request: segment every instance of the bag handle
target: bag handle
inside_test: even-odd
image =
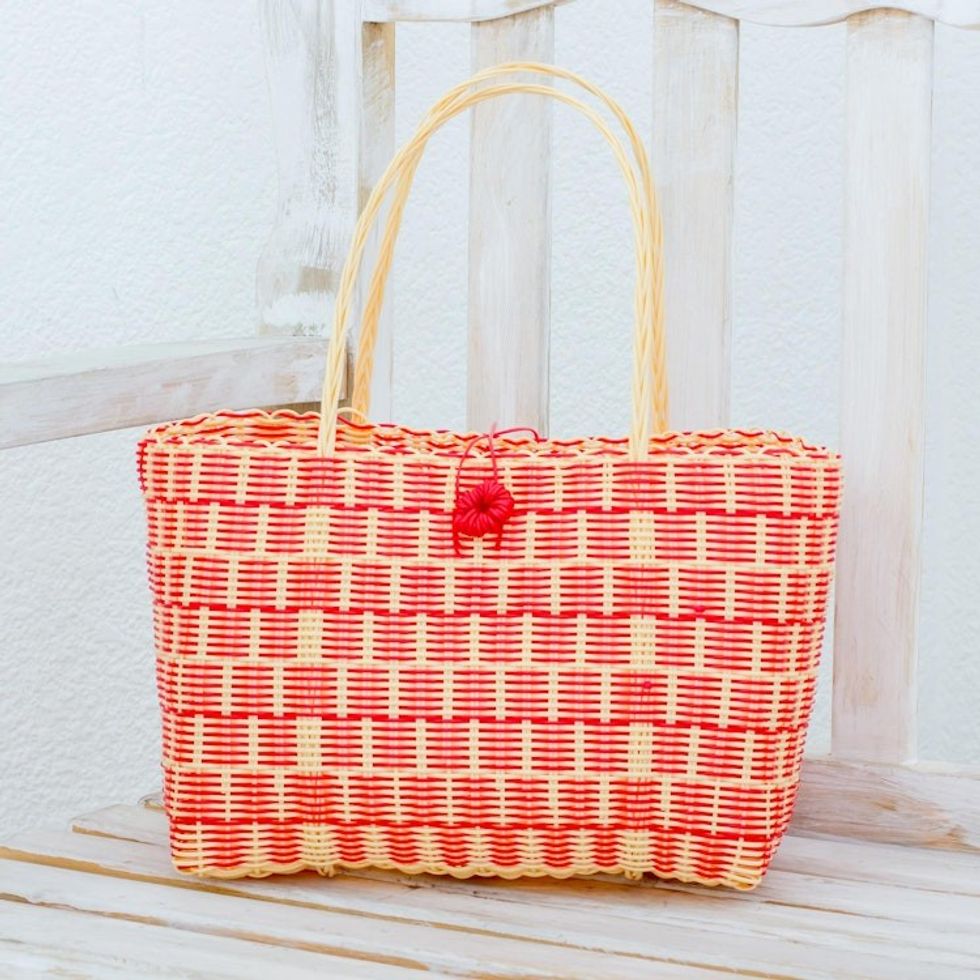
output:
[[[537,64],[517,63],[488,70],[456,88],[430,110],[412,138],[397,152],[366,202],[356,225],[338,289],[334,315],[334,329],[329,349],[321,402],[318,453],[328,455],[335,451],[339,395],[342,383],[350,311],[358,271],[372,224],[390,187],[399,181],[365,308],[365,323],[369,326],[359,353],[367,352],[367,360],[358,359],[356,374],[369,380],[375,330],[400,219],[414,172],[430,136],[449,120],[475,104],[502,95],[516,93],[542,94],[572,106],[589,118],[609,144],[626,180],[633,220],[637,273],[634,307],[635,317],[632,420],[630,435],[630,457],[637,460],[647,457],[651,418],[659,431],[666,428],[667,402],[662,303],[663,275],[660,260],[661,229],[648,163],[641,141],[621,108],[599,90],[572,73]],[[522,82],[502,83],[468,92],[474,84],[506,71],[534,71],[566,78],[599,95],[624,126],[638,162],[640,173],[637,177],[626,151],[604,120],[594,109],[572,96],[545,85]],[[363,400],[363,384],[358,396]]]
[[[405,166],[394,194],[394,201],[379,250],[379,256],[368,290],[368,298],[362,315],[352,388],[351,410],[366,418],[370,409],[370,391],[378,324],[383,303],[388,272],[406,201],[422,154],[421,149]],[[630,120],[620,106],[600,89],[570,71],[546,64],[531,62],[510,62],[484,69],[452,89],[430,109],[425,119],[432,118],[480,83],[500,76],[519,72],[536,74],[569,80],[600,100],[617,119],[628,137],[640,174],[649,216],[656,215],[656,202],[651,175],[643,145]],[[656,257],[660,255],[659,243],[653,252]],[[654,222],[659,228],[659,215]],[[665,390],[660,397],[667,399]]]
[[[372,363],[374,339],[397,230],[411,181],[429,136],[446,121],[482,99],[512,92],[535,92],[571,104],[591,119],[613,148],[630,188],[637,234],[638,270],[638,298],[642,283],[652,281],[654,297],[659,296],[662,273],[656,260],[644,278],[643,258],[659,259],[659,217],[643,146],[622,109],[598,89],[572,73],[533,63],[515,63],[486,70],[452,91],[429,112],[412,141],[404,146],[381,179],[370,214],[363,214],[356,230],[350,259],[363,254],[363,243],[357,241],[358,231],[367,228],[379,208],[381,195],[387,190],[395,173],[399,174],[399,185],[368,296],[355,375],[355,410],[363,414]],[[663,337],[661,307],[658,301],[645,311],[638,300],[638,325],[648,323],[653,313],[654,348],[646,346],[638,329],[635,373],[634,396],[634,425],[631,434],[631,449],[640,446],[637,456],[645,455],[646,438],[636,435],[637,428],[650,423],[640,415],[639,406],[654,401],[658,428],[666,427],[666,386],[663,368]],[[533,71],[571,79],[607,103],[627,131],[640,166],[645,201],[637,205],[635,175],[619,144],[600,117],[579,101],[549,87],[512,83],[463,95],[474,83],[510,71]],[[321,427],[320,452],[333,451],[337,421],[328,415],[337,402],[343,365],[342,350],[333,349],[336,384],[325,385],[326,402],[321,409]],[[343,298],[339,289],[335,325],[348,316],[349,296]],[[650,363],[650,380],[644,378],[636,365]],[[654,245],[645,249],[642,244],[653,236]]]

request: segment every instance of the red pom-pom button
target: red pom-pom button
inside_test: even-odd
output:
[[[499,540],[506,522],[514,512],[515,506],[514,499],[508,490],[496,480],[491,479],[458,496],[453,516],[453,531],[455,540],[461,535],[477,539],[496,532]]]

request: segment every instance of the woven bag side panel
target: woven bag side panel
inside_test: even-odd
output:
[[[144,455],[151,583],[154,593],[166,793],[176,864],[186,870],[226,875],[367,864],[460,874],[556,874],[606,869],[748,886],[761,876],[790,817],[813,694],[836,536],[841,476],[835,460],[794,456],[666,454],[641,464],[604,456],[499,460],[499,475],[518,505],[501,538],[465,539],[457,555],[451,519],[458,478],[464,490],[491,475],[487,459],[474,459],[460,475],[458,460],[363,454],[329,460],[249,449],[152,446]]]

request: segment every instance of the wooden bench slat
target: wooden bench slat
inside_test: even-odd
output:
[[[362,209],[395,152],[396,40],[394,24],[364,23],[362,31],[361,117],[359,131],[358,188],[358,212]],[[391,421],[393,417],[394,318],[392,301],[393,283],[388,282],[387,299],[379,315],[374,352],[374,368],[370,392],[371,402],[370,417],[377,421]],[[358,279],[358,292],[355,308],[359,314],[367,297],[372,261],[365,261]],[[380,222],[373,230],[368,241],[367,256],[370,260],[375,256],[381,236]]]
[[[264,0],[259,7],[278,168],[278,200],[273,227],[258,264],[256,290],[261,333],[309,335],[323,334],[329,325],[338,282],[358,208],[359,117],[361,112],[362,28],[359,5],[338,0],[301,4]]]
[[[515,14],[558,5],[568,0],[468,0],[464,2],[457,0],[362,0],[364,20],[380,22],[428,21],[479,22],[509,17]]]
[[[975,0],[890,0],[886,4],[876,0],[694,0],[692,6],[751,23],[788,27],[816,26],[839,22],[861,12],[886,8],[914,13],[947,25],[968,28],[980,28],[980,7]],[[387,8],[395,15],[401,0],[370,0],[372,7]],[[417,14],[423,14],[422,6],[427,0],[415,0],[413,6]]]
[[[470,149],[469,263],[467,425],[475,430],[522,425],[548,432],[551,243],[550,165],[552,100],[536,95],[509,95],[477,105],[473,110]],[[554,62],[553,10],[547,6],[497,20],[474,24],[471,30],[471,66],[474,72],[507,61]]]
[[[841,356],[841,442],[847,488],[843,499],[837,574],[832,739],[834,757],[901,764],[916,758],[916,659],[923,493],[924,371],[926,318],[928,209],[931,141],[933,23],[920,17],[891,10],[856,15],[847,22],[847,156],[845,198],[843,337]]]
[[[801,785],[792,827],[798,833],[814,833],[886,843],[960,850],[980,854],[980,773],[977,769],[937,764],[905,765],[879,765],[826,757],[804,759]]]
[[[653,116],[654,175],[661,203],[664,226],[665,309],[671,404],[670,424],[673,429],[719,428],[729,423],[731,377],[733,200],[738,93],[738,22],[671,0],[658,0],[655,6],[654,55],[655,76]]]
[[[430,975],[425,971],[295,949],[285,958],[281,947],[219,935],[185,930],[178,936],[166,926],[76,910],[33,905],[21,900],[0,899],[0,969],[6,977],[52,976],[131,979],[166,977],[175,980],[270,980],[309,980],[314,977],[336,976],[374,980]]]
[[[884,884],[920,890],[980,897],[980,856],[900,845],[881,844],[790,835],[784,839],[773,863],[774,870],[846,881]]]
[[[274,882],[239,882],[200,886],[184,881],[179,888],[164,879],[165,870],[146,860],[145,877],[125,876],[110,868],[63,866],[0,859],[0,893],[32,904],[73,908],[107,916],[119,915],[164,924],[177,932],[209,933],[291,949],[299,949],[396,966],[457,974],[524,975],[532,974],[583,975],[598,978],[638,977],[680,974],[652,950],[649,955],[621,955],[606,949],[591,949],[565,941],[563,936],[524,939],[481,927],[478,915],[467,929],[428,922],[424,906],[410,889],[401,889],[408,904],[415,900],[411,916],[395,916],[384,902],[390,893],[378,883],[341,877],[334,881],[290,879]],[[372,909],[342,907],[346,891],[367,888],[380,893]],[[245,891],[266,892],[271,888],[295,895],[294,901],[264,901],[259,909]],[[333,901],[331,905],[314,905],[307,900],[311,888]],[[117,842],[109,849],[148,852],[151,848]]]
[[[694,0],[690,6],[748,22],[776,26],[814,26],[839,22],[857,13],[883,7],[879,0]],[[487,20],[551,3],[555,6],[568,0],[470,0],[466,4],[455,0],[363,0],[365,19],[384,22],[405,21],[472,21]],[[919,14],[944,24],[968,28],[980,28],[980,8],[974,0],[890,0],[888,7]]]
[[[650,879],[636,885],[601,877],[570,882],[528,881],[512,883],[403,876],[377,871],[349,872],[326,884],[309,876],[199,885],[279,901],[301,901],[307,905],[354,906],[362,913],[373,908],[411,919],[423,908],[429,920],[459,929],[477,925],[513,936],[549,938],[554,928],[575,937],[571,942],[621,953],[672,949],[675,959],[697,955],[705,930],[710,930],[740,962],[769,957],[756,948],[773,946],[775,958],[793,951],[778,944],[791,940],[813,950],[814,963],[824,962],[829,949],[863,947],[875,940],[884,949],[914,945],[909,960],[950,957],[950,968],[975,960],[980,967],[980,947],[974,933],[980,910],[978,899],[898,886],[831,879],[774,868],[760,889],[751,893],[730,893]],[[110,865],[119,871],[151,870],[156,877],[186,885],[189,879],[173,871],[162,845],[163,816],[143,810],[127,831],[155,839],[155,847],[67,834],[53,838],[33,835],[11,842],[11,848]],[[114,810],[86,823],[118,828],[127,814]],[[812,863],[821,863],[812,853],[821,846],[828,857],[838,842],[806,841]],[[708,959],[704,965],[725,965]]]
[[[0,366],[0,449],[186,417],[220,409],[245,409],[263,405],[305,402],[318,397],[326,354],[325,342],[315,338],[295,339],[278,337],[156,344],[85,351]]]

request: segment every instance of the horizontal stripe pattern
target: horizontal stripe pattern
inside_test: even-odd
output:
[[[338,454],[323,460],[315,455],[315,416],[225,412],[156,429],[139,444],[139,471],[147,508],[149,580],[153,594],[165,785],[175,863],[184,870],[223,876],[368,865],[457,874],[557,874],[609,869],[747,887],[759,879],[790,817],[810,711],[833,567],[841,482],[837,457],[789,437],[759,432],[680,433],[655,440],[649,461],[629,462],[622,442],[499,440],[498,477],[514,497],[515,510],[499,538],[452,540],[455,497],[492,474],[484,443],[462,462],[467,436],[390,427],[342,428]]]

